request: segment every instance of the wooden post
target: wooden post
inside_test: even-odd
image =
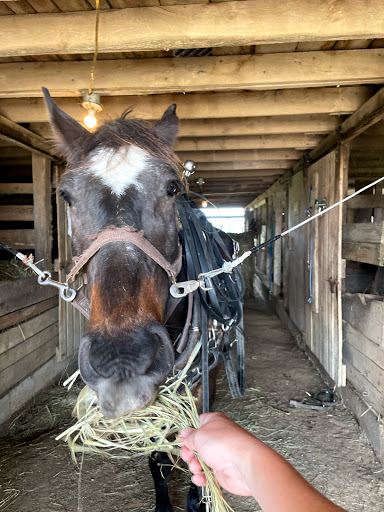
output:
[[[383,220],[383,208],[374,208],[374,222],[382,222]],[[375,186],[375,195],[378,196],[383,197],[382,194],[382,190],[383,186],[382,182]]]
[[[34,204],[34,223],[35,245],[35,261],[45,260],[39,267],[45,270],[51,270],[52,266],[52,216],[51,193],[52,189],[51,184],[51,163],[49,159],[39,155],[33,154],[32,159],[33,192]]]

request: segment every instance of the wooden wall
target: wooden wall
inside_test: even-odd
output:
[[[55,288],[39,286],[35,277],[20,279],[16,281],[6,281],[0,282],[0,330],[0,370],[1,374],[0,387],[0,396],[6,394],[10,389],[23,380],[41,366],[56,355],[56,351],[58,344],[58,295]]]
[[[265,275],[265,283],[269,284],[271,294],[282,299],[291,320],[301,333],[304,344],[316,356],[332,379],[339,385],[345,385],[345,368],[342,362],[341,280],[344,276],[344,270],[341,259],[341,244],[342,208],[338,208],[283,237],[279,244],[274,246],[272,254],[264,250],[264,255],[257,259],[257,268]],[[297,225],[309,216],[319,212],[318,203],[322,203],[325,197],[328,206],[339,200],[346,188],[346,173],[345,148],[343,146],[336,151],[330,153],[311,166],[276,184],[258,200],[251,205],[255,210],[254,217],[259,218],[265,226],[267,239],[278,233]]]
[[[363,397],[367,403],[373,406],[379,414],[384,415],[384,297],[357,293],[353,294],[347,294],[343,295],[343,333],[344,337],[343,354],[347,369],[347,379]]]
[[[272,256],[273,281],[272,294],[282,300],[290,319],[300,332],[307,350],[315,356],[333,382],[342,387],[348,381],[359,394],[361,398],[379,413],[384,415],[384,246],[383,215],[384,199],[382,183],[352,200],[343,207],[336,208],[283,238],[280,249],[275,247]],[[277,232],[282,232],[284,227],[277,226],[276,219],[285,217],[280,215],[283,209],[290,228],[320,211],[315,201],[326,202],[328,207],[347,195],[348,182],[350,193],[373,181],[374,176],[359,179],[360,170],[356,168],[356,153],[351,152],[351,166],[349,160],[350,149],[348,145],[342,145],[308,168],[274,184],[269,190],[248,206],[248,217],[256,220],[254,224],[258,232],[266,231],[270,239],[269,226],[274,218]],[[269,285],[268,272],[271,268],[265,251],[257,260],[257,268],[264,276],[264,284]],[[372,156],[368,148],[366,161],[360,148],[359,157],[365,166]],[[310,284],[310,261],[312,261],[311,289]],[[356,148],[363,142],[356,139]],[[280,257],[283,264],[281,273]],[[306,212],[308,205],[312,210]],[[263,241],[260,234],[258,242]],[[284,197],[288,200],[285,206]]]
[[[0,281],[0,425],[8,420],[36,394],[57,377],[69,363],[76,360],[75,354],[78,348],[85,322],[79,312],[73,309],[72,305],[60,300],[57,288],[39,285],[36,277],[16,279],[16,281]],[[53,270],[53,232],[57,233],[55,241],[59,258],[55,261],[58,273],[53,275],[54,279],[65,282],[66,272],[72,266],[70,247],[70,240],[67,234],[67,222],[63,201],[56,205],[57,219],[52,219],[52,194],[51,161],[43,156],[33,154],[31,158],[32,165],[30,171],[33,183],[0,183],[0,189],[9,204],[0,206],[0,221],[7,223],[11,227],[17,222],[34,222],[33,229],[18,229],[0,230],[0,240],[26,253],[26,249],[35,249],[35,261],[42,262],[37,266],[44,270]],[[27,205],[14,204],[17,198],[31,203]],[[28,196],[15,196],[15,194],[28,194]]]

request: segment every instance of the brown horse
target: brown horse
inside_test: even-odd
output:
[[[105,123],[92,134],[54,104],[47,90],[43,89],[59,153],[66,159],[68,165],[59,185],[60,194],[68,204],[72,235],[72,254],[76,256],[85,255],[102,237],[107,238],[97,251],[86,259],[87,290],[90,301],[90,316],[87,330],[80,341],[79,364],[82,380],[97,393],[100,410],[108,417],[118,417],[130,411],[144,408],[154,400],[159,387],[165,380],[175,365],[175,349],[164,323],[169,313],[169,296],[170,278],[174,281],[181,268],[180,223],[176,202],[177,192],[184,188],[183,169],[171,148],[178,132],[178,122],[175,105],[171,105],[158,123],[153,126],[141,120],[121,118]],[[172,512],[166,488],[167,469],[160,471],[158,463],[168,462],[163,454],[157,454],[149,461],[156,488],[156,512]],[[187,306],[184,299],[172,314],[173,323],[181,329]],[[196,510],[196,489],[190,496],[188,510]],[[232,243],[227,236],[226,242],[232,247]]]

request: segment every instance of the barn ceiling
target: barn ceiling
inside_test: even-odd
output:
[[[191,188],[217,204],[229,206],[246,205],[301,161],[349,116],[367,102],[381,87],[384,81],[384,3],[380,0],[346,0],[339,2],[332,0],[259,0],[253,1],[189,0],[100,0],[99,50],[93,91],[101,94],[104,111],[98,115],[100,121],[119,116],[128,106],[134,106],[134,116],[152,121],[159,118],[170,103],[176,103],[180,122],[180,136],[176,150],[182,160],[193,159],[198,170],[191,178]],[[41,136],[49,138],[51,134],[40,88],[46,86],[60,107],[81,122],[86,111],[81,107],[82,95],[88,90],[94,47],[95,19],[95,0],[27,0],[0,2],[0,114]],[[0,147],[0,167],[16,173],[18,166],[27,165],[28,154],[4,143]],[[200,177],[205,182],[201,187],[196,182]]]

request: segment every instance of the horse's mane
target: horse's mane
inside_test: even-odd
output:
[[[120,118],[110,121],[104,123],[89,137],[82,139],[76,150],[75,161],[80,164],[69,170],[79,170],[85,167],[81,164],[91,152],[100,147],[116,151],[124,147],[135,146],[147,152],[155,158],[160,160],[171,166],[182,180],[183,168],[181,163],[177,156],[167,142],[164,141],[156,134],[155,129],[149,122],[143,120],[132,118],[127,119],[126,116],[132,111],[128,108]]]

